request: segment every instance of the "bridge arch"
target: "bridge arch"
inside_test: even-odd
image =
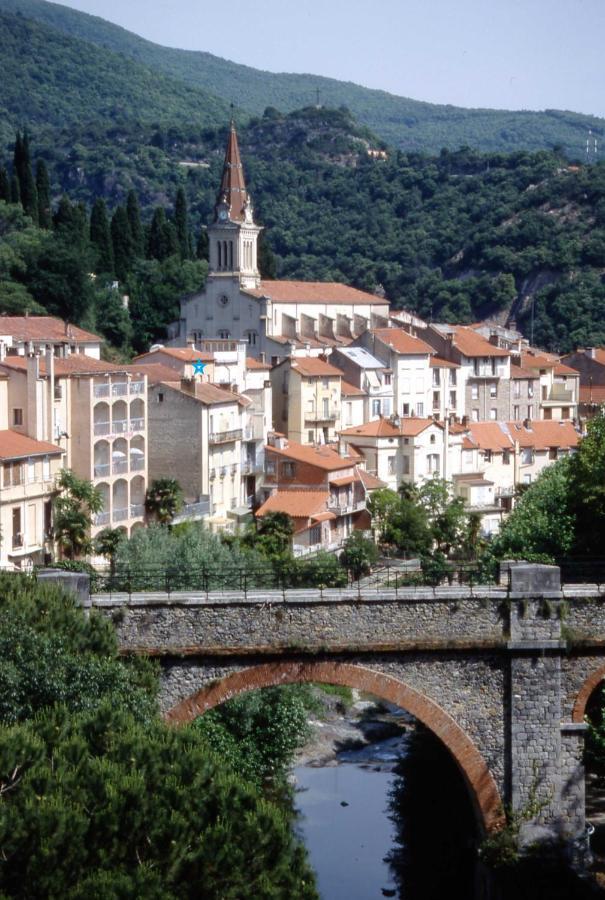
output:
[[[449,714],[431,699],[393,677],[360,665],[341,662],[291,660],[266,663],[240,670],[206,686],[176,705],[164,715],[168,723],[178,725],[189,723],[209,709],[222,703],[241,693],[261,688],[294,683],[315,682],[341,685],[373,694],[404,709],[419,720],[443,743],[453,756],[464,778],[471,797],[480,829],[484,833],[497,829],[503,824],[503,807],[497,785],[483,757],[473,742]]]
[[[577,723],[583,723],[586,712],[586,708],[589,700],[595,690],[605,679],[605,665],[601,665],[586,678],[576,696],[572,714],[572,722]]]

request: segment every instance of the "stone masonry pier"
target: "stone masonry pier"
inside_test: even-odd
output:
[[[307,681],[324,681],[366,690],[405,708],[436,734],[450,750],[465,777],[481,829],[490,830],[502,822],[504,802],[522,811],[535,794],[543,808],[524,828],[526,840],[557,838],[581,848],[585,831],[583,750],[585,727],[583,720],[587,700],[605,675],[605,592],[595,585],[561,586],[557,567],[518,565],[511,569],[509,586],[420,588],[229,593],[120,594],[91,596],[92,606],[114,621],[122,651],[158,657],[161,665],[161,705],[166,719],[181,724],[243,691],[271,685]]]

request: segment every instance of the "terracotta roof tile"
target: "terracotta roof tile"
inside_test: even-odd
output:
[[[271,370],[271,365],[258,359],[251,357],[246,357],[246,368],[249,370]]]
[[[433,354],[434,350],[430,345],[418,338],[414,337],[401,328],[382,328],[371,331],[382,343],[389,346],[398,353],[409,355],[418,355]]]
[[[261,517],[271,512],[284,512],[294,518],[302,518],[307,519],[326,511],[329,498],[329,492],[323,491],[278,491],[270,496],[256,512],[256,516]]]
[[[264,448],[267,453],[274,453],[285,458],[306,463],[327,471],[334,471],[345,468],[349,468],[353,463],[352,459],[342,457],[332,449],[324,446],[317,448],[288,440],[288,446],[284,449],[268,445]]]
[[[463,326],[455,326],[453,333],[453,344],[463,355],[469,358],[478,357],[499,357],[504,358],[510,356],[510,352],[494,345],[470,328]]]
[[[19,341],[43,341],[68,343],[72,341],[83,343],[102,343],[101,337],[70,324],[66,325],[60,318],[45,316],[0,316],[0,334],[9,334]]]
[[[292,370],[297,371],[305,377],[342,377],[342,372],[334,366],[319,357],[293,357],[290,361],[290,366]]]
[[[9,429],[0,431],[0,459],[13,459],[38,455],[52,455],[61,454],[65,452],[62,448],[47,442],[39,441]]]
[[[246,289],[245,292],[259,298],[266,296],[275,302],[286,303],[373,305],[388,306],[388,301],[384,299],[341,283],[331,282],[314,282],[279,280],[262,280],[259,289]]]
[[[518,442],[520,447],[525,448],[531,447],[537,450],[556,448],[566,449],[575,447],[579,444],[580,438],[571,421],[536,420],[531,422],[530,428],[526,428],[523,424],[513,422],[507,423],[513,440]]]

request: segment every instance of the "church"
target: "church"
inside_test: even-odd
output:
[[[228,139],[220,188],[215,206],[213,222],[208,226],[209,250],[209,272],[205,288],[201,293],[188,296],[181,301],[180,319],[168,327],[169,345],[180,346],[216,339],[247,342],[247,355],[275,364],[290,356],[329,354],[333,348],[346,346],[366,330],[389,326],[389,304],[385,298],[334,282],[311,282],[261,279],[257,262],[257,245],[261,227],[255,223],[252,202],[247,192],[235,126],[232,121]]]

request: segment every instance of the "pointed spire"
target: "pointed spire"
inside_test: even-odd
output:
[[[235,124],[232,118],[230,126],[230,131],[226,149],[222,178],[215,208],[216,218],[218,218],[219,206],[227,207],[229,220],[237,222],[243,222],[245,218],[245,210],[250,201],[246,189]]]

